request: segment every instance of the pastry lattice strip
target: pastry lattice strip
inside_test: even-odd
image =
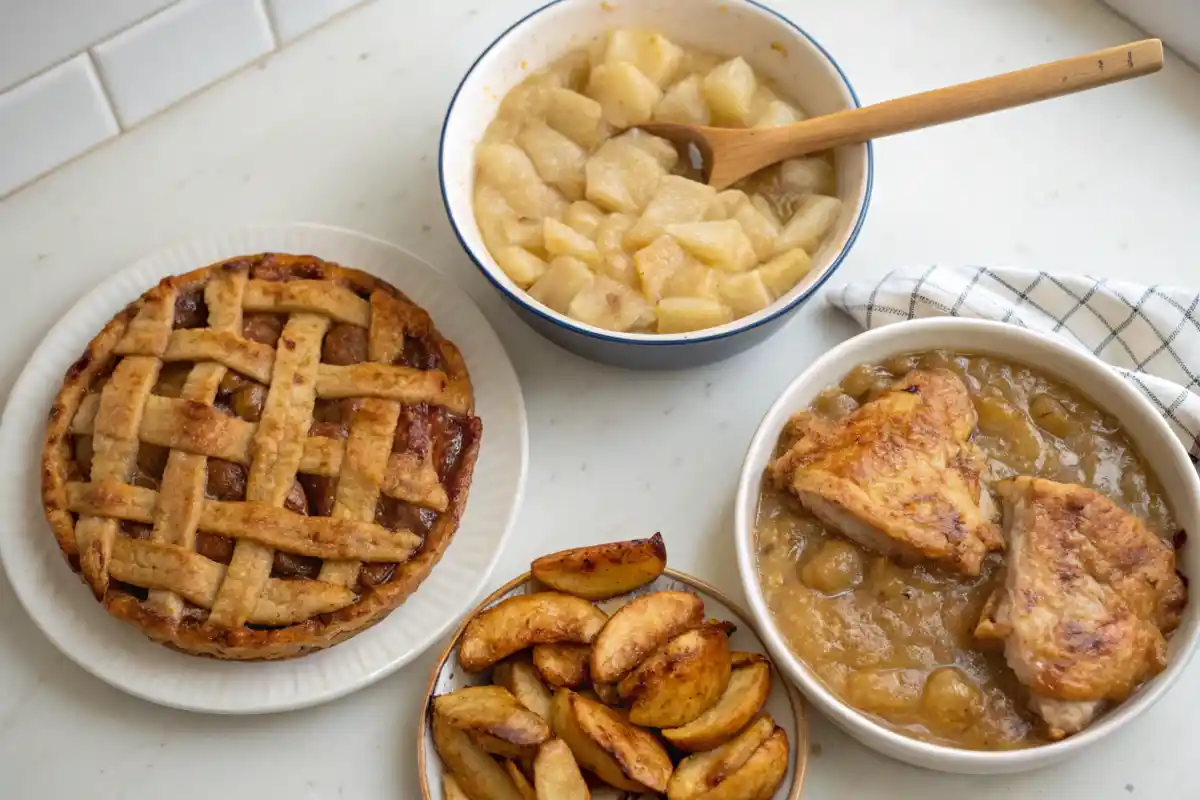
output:
[[[110,577],[151,590],[148,603],[163,615],[178,619],[185,599],[211,611],[210,621],[217,625],[288,624],[350,604],[361,560],[402,563],[419,548],[422,540],[410,531],[393,531],[371,522],[380,493],[440,511],[449,505],[428,451],[421,454],[390,452],[401,403],[433,403],[461,413],[469,408],[469,386],[436,370],[418,370],[389,364],[402,350],[406,327],[420,331],[419,318],[391,298],[376,292],[370,304],[347,289],[321,281],[248,281],[245,270],[226,270],[204,286],[209,328],[174,330],[174,289],[146,299],[113,352],[124,357],[98,396],[84,399],[72,424],[73,434],[93,434],[92,482],[68,485],[69,508],[80,515],[77,532],[83,574],[101,596]],[[270,385],[262,419],[257,424],[224,415],[211,406],[227,368]],[[281,508],[298,472],[339,477],[333,518],[307,517]],[[321,342],[331,320],[367,327],[372,363],[340,366],[320,364]],[[348,441],[306,436],[316,398],[363,398],[364,414],[355,414]],[[246,502],[225,503],[204,497],[208,456],[250,465]],[[141,441],[171,448],[159,493],[129,485]],[[319,581],[282,581],[270,578],[273,549],[326,559]],[[240,336],[243,310],[290,313],[276,350]],[[195,361],[179,400],[151,394],[163,362]],[[200,529],[236,538],[233,560],[227,568],[194,552],[196,533]],[[117,536],[121,519],[154,525],[149,541]]]
[[[196,403],[194,398],[173,398],[151,395],[146,402],[138,433],[141,442],[246,465],[250,463],[252,444],[259,425],[223,413],[211,407],[212,398]],[[407,453],[390,453],[382,484],[382,494],[441,512],[448,507],[448,497],[438,478],[430,453],[426,452],[423,456]],[[340,476],[345,455],[346,443],[340,440],[312,435],[305,442],[298,472],[326,477]],[[93,434],[99,402],[93,394],[82,402],[72,424],[72,434],[81,435]],[[424,402],[438,402],[434,396]]]
[[[353,418],[346,443],[343,468],[337,484],[332,516],[338,519],[373,520],[390,454],[400,412],[400,403],[368,397]],[[404,335],[402,318],[392,313],[393,299],[376,292],[371,299],[371,326],[368,332],[368,357],[371,362],[389,364],[401,353]],[[320,580],[344,586],[353,586],[357,581],[362,562],[355,560],[324,562],[319,575]]]
[[[205,497],[207,470],[207,455],[173,449],[169,454],[161,483],[161,493],[154,517],[151,540],[156,543],[178,546],[188,553],[194,550],[197,531]],[[216,276],[205,285],[205,300],[209,313],[210,332],[219,336],[236,337],[242,326],[241,300],[246,282],[246,273],[228,270]],[[227,369],[219,363],[197,363],[190,371],[182,391],[184,400],[211,407]],[[143,583],[149,590],[147,605],[163,617],[178,621],[184,612],[184,599],[189,595],[167,582],[147,582]],[[151,308],[147,313],[152,324],[146,325],[147,331],[159,343],[165,337],[170,350],[175,294],[172,290],[164,300],[168,302],[163,308]]]
[[[253,442],[247,482],[246,502],[282,508],[298,472],[303,450],[303,442],[311,425],[314,404],[316,368],[320,361],[322,340],[330,325],[329,317],[302,312],[291,314],[282,330],[270,386]],[[258,541],[239,539],[235,545],[231,561],[211,612],[210,621],[220,627],[242,627],[269,577],[274,555],[273,549]]]

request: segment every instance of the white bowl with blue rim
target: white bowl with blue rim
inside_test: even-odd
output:
[[[683,45],[731,57],[741,55],[778,90],[814,117],[860,106],[853,89],[836,61],[800,24],[751,0],[644,0],[608,3],[597,0],[555,0],[513,24],[484,51],[467,73],[451,102],[442,132],[439,167],[443,198],[450,222],[467,254],[526,322],[551,341],[585,358],[626,367],[652,369],[689,367],[724,359],[759,343],[778,330],[796,310],[819,289],[847,255],[864,221],[871,191],[873,158],[870,144],[843,146],[835,152],[838,193],[843,202],[842,212],[829,236],[813,257],[813,268],[794,288],[767,308],[719,327],[679,334],[618,333],[575,321],[535,300],[504,274],[486,247],[473,212],[476,148],[505,94],[530,74],[610,30],[623,27],[650,28]]]

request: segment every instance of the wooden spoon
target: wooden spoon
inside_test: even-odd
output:
[[[695,145],[704,161],[704,175],[709,184],[720,190],[761,169],[784,160],[822,150],[963,119],[1089,89],[1157,72],[1163,65],[1163,50],[1161,40],[1149,39],[999,75],[772,128],[740,129],[669,123],[648,124],[637,127],[682,146]]]

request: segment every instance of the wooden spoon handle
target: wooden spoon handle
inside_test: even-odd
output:
[[[1089,89],[1155,72],[1163,66],[1163,50],[1161,40],[1149,39],[953,86],[929,91],[768,130],[774,141],[769,143],[760,137],[758,146],[779,146],[779,155],[772,162],[844,144],[858,143],[872,139],[972,117]]]

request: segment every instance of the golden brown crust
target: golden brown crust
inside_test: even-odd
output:
[[[111,586],[100,599],[111,614],[138,626],[150,638],[188,653],[235,660],[270,660],[296,657],[337,644],[380,621],[416,590],[440,560],[458,527],[465,506],[482,433],[482,422],[473,415],[473,400],[465,363],[456,347],[441,336],[425,313],[416,311],[415,322],[426,340],[436,347],[446,375],[463,390],[454,401],[466,415],[462,418],[463,442],[457,466],[445,480],[446,508],[426,534],[419,550],[410,560],[397,565],[390,581],[362,589],[356,603],[301,623],[279,628],[239,627],[231,630],[185,616],[179,621],[158,615],[136,597]],[[232,259],[165,279],[114,317],[86,347],[85,352],[68,370],[50,409],[43,455],[41,483],[45,513],[61,550],[74,571],[80,571],[74,516],[69,509],[67,487],[73,463],[71,422],[93,383],[116,361],[118,347],[136,314],[147,302],[164,302],[166,297],[203,286],[214,272],[225,269],[248,269],[252,283],[287,281],[332,281],[351,292],[334,294],[343,315],[358,320],[355,300],[380,290],[410,305],[411,301],[392,286],[365,273],[307,256],[262,254]]]

